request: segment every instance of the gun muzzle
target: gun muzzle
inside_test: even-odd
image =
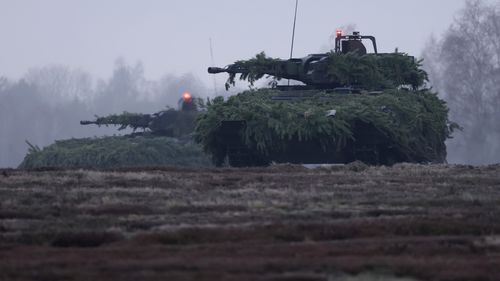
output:
[[[226,71],[225,69],[218,67],[209,67],[208,69],[208,73],[213,74],[221,73]]]
[[[81,121],[80,122],[81,125],[86,125],[95,124],[95,122],[85,120],[83,120]]]

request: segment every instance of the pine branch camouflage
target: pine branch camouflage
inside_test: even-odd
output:
[[[261,159],[260,163],[291,161],[301,163],[300,155],[294,159],[293,154],[305,154],[316,149],[335,158],[326,161],[347,162],[361,159],[374,164],[391,164],[397,162],[446,162],[446,150],[445,141],[458,126],[448,120],[448,109],[445,103],[428,89],[423,88],[428,78],[426,72],[421,69],[421,61],[417,61],[412,57],[401,53],[373,55],[343,54],[331,52],[326,58],[326,69],[314,68],[327,74],[328,84],[354,89],[359,94],[342,94],[331,89],[307,91],[308,98],[286,100],[274,99],[284,92],[273,89],[250,90],[228,98],[217,97],[208,103],[208,111],[199,117],[195,133],[196,141],[203,145],[204,150],[212,155],[214,163],[221,165],[237,146],[245,148],[239,150],[238,154],[246,153],[248,158]],[[253,83],[271,72],[277,81],[282,78],[283,61],[266,57],[263,52],[248,61],[237,61],[231,68],[241,70],[239,78]],[[224,126],[230,120],[243,122],[235,139],[231,140]],[[226,86],[234,85],[237,73],[228,72],[229,76]],[[364,150],[378,155],[369,159],[361,156]],[[254,165],[253,160],[236,165]],[[326,112],[336,112],[333,117]]]

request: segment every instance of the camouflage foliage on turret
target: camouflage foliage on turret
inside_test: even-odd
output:
[[[100,126],[107,126],[111,125],[115,126],[119,126],[118,130],[123,130],[130,127],[134,132],[139,129],[156,135],[174,137],[181,137],[189,134],[193,132],[195,126],[195,122],[198,112],[192,111],[181,111],[170,109],[151,114],[142,114],[125,112],[121,114],[114,114],[102,117],[98,117],[97,115],[95,121],[81,121],[80,124],[85,125],[94,124]]]
[[[354,53],[343,54],[331,53],[328,59],[328,76],[331,80],[343,85],[350,85],[364,89],[371,90],[392,89],[401,86],[411,86],[411,88],[416,89],[423,86],[428,79],[427,73],[421,69],[422,61],[417,61],[411,56],[401,53],[397,53],[374,55],[365,55],[361,56]]]
[[[185,93],[179,102],[179,109],[177,110],[170,108],[151,114],[147,114],[124,112],[121,114],[113,114],[101,117],[97,115],[94,121],[90,121],[84,120],[79,122],[81,125],[114,126],[118,126],[118,130],[123,130],[129,128],[135,132],[138,130],[159,136],[178,137],[183,137],[191,134],[194,130],[196,117],[205,106],[202,98],[193,98],[189,93]]]
[[[315,72],[326,77],[321,77],[321,83],[339,86],[349,86],[356,87],[368,90],[378,90],[395,88],[401,86],[407,85],[415,89],[424,85],[428,78],[426,73],[421,68],[421,61],[416,61],[413,57],[403,53],[396,53],[373,55],[374,54],[359,55],[355,53],[342,54],[333,52],[327,53],[321,61],[315,62],[317,66],[311,69],[313,73]],[[305,79],[300,79],[307,74],[295,75],[298,77],[289,77],[295,71],[290,71],[294,66],[308,68],[307,66],[299,65],[295,61],[278,59],[267,57],[263,52],[258,54],[254,58],[247,60],[240,60],[229,66],[229,77],[226,83],[226,88],[234,86],[237,75],[239,75],[239,79],[248,81],[252,85],[258,80],[267,75],[271,76],[277,81],[290,78],[303,81],[305,83],[310,82]],[[237,69],[239,73],[230,72]]]

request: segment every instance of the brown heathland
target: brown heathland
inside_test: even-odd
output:
[[[67,170],[37,171],[3,170],[0,176],[0,280],[302,280],[306,281],[321,280],[500,280],[500,166],[481,167],[436,165],[428,166],[403,164],[392,167],[367,167],[361,164],[310,170],[300,166],[283,165],[254,169],[204,169],[152,168],[112,171]]]

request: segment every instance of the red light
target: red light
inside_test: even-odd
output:
[[[190,102],[192,98],[192,96],[187,92],[185,92],[182,96],[182,97],[185,103],[186,102]]]
[[[341,37],[343,33],[342,30],[338,29],[336,31],[336,36],[337,38]]]

